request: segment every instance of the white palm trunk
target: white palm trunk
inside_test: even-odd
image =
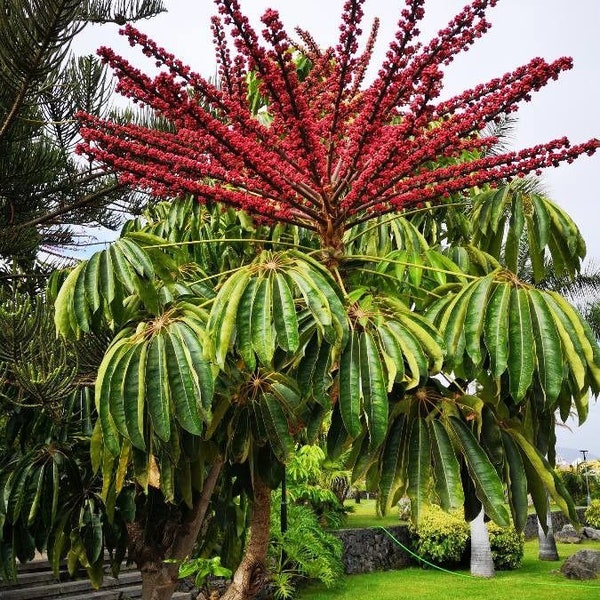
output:
[[[552,520],[552,516],[550,508],[550,501],[547,497],[547,516],[546,520],[547,530],[545,534],[538,517],[538,530],[539,550],[538,559],[546,561],[559,561],[559,556],[554,535],[554,530]]]
[[[484,519],[485,514],[483,507],[478,515],[470,524],[471,547],[470,570],[472,576],[489,578],[494,576],[495,572],[490,543],[488,529]]]

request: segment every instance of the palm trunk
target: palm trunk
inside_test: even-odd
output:
[[[235,573],[231,584],[220,600],[251,600],[259,592],[265,581],[265,563],[269,542],[271,495],[271,491],[257,475],[254,480],[254,498],[252,504],[252,514],[250,524],[250,532],[248,544],[242,560]]]
[[[177,529],[174,535],[173,540],[162,556],[156,557],[150,551],[146,558],[140,558],[136,560],[142,575],[142,600],[170,600],[178,583],[178,571],[180,562],[191,555],[201,527],[205,518],[212,494],[222,467],[223,462],[220,458],[212,467],[204,483],[202,493],[195,498],[192,509],[184,521]],[[165,558],[176,561],[171,563],[164,562]]]
[[[471,550],[470,571],[473,576],[489,578],[494,576],[495,572],[487,526],[484,519],[485,513],[483,507],[478,515],[470,524]]]
[[[554,535],[554,530],[552,520],[552,514],[550,508],[550,501],[547,497],[547,511],[546,522],[547,530],[545,533],[538,518],[538,530],[539,550],[538,559],[546,561],[559,561],[559,556]]]

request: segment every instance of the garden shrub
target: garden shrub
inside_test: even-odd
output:
[[[446,512],[437,506],[431,505],[424,513],[417,527],[411,525],[411,531],[414,536],[414,550],[417,555],[426,560],[437,565],[448,564],[454,564],[460,562],[465,550],[469,536],[469,527],[463,518],[462,513],[455,514]]]
[[[297,583],[302,579],[317,579],[328,588],[335,584],[343,573],[343,564],[342,559],[343,549],[342,542],[336,537],[322,528],[318,516],[309,505],[288,504],[288,528],[286,532],[281,532],[280,513],[279,509],[280,495],[274,492],[271,516],[271,536],[268,556],[272,593],[275,600],[286,600],[294,596]]]
[[[590,505],[586,510],[584,516],[585,522],[590,526],[597,529],[600,529],[600,500],[593,500]]]
[[[521,565],[524,552],[524,537],[523,533],[518,533],[514,527],[501,527],[490,521],[488,524],[488,530],[492,555],[496,570],[511,570],[519,568]]]

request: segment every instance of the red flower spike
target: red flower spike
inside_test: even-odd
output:
[[[418,26],[424,15],[425,0],[407,0],[397,23],[397,30],[376,79],[365,88],[363,82],[379,27],[376,19],[361,51],[361,24],[364,0],[345,0],[337,46],[322,49],[308,32],[296,29],[299,41],[292,41],[275,10],[267,10],[262,17],[262,41],[240,9],[239,0],[215,0],[219,13],[211,21],[221,87],[203,78],[132,26],[126,25],[121,32],[162,70],[156,77],[149,77],[104,46],[98,53],[117,75],[119,92],[172,122],[174,132],[160,132],[136,125],[119,124],[80,113],[82,143],[77,151],[119,173],[121,182],[147,189],[158,197],[189,193],[201,201],[222,202],[246,210],[260,220],[290,222],[319,232],[324,246],[340,247],[344,230],[379,215],[428,202],[436,202],[474,186],[517,177],[565,162],[569,163],[582,154],[592,155],[600,145],[598,139],[571,146],[565,138],[519,151],[493,155],[486,152],[497,140],[482,133],[485,126],[529,101],[533,93],[573,66],[570,58],[561,58],[551,63],[535,57],[529,64],[442,102],[436,102],[443,87],[444,68],[460,53],[467,50],[491,27],[486,15],[496,0],[473,0],[428,43],[420,44]],[[259,80],[261,95],[267,99],[268,118],[256,118],[247,100],[250,73]],[[301,52],[311,65],[309,74],[298,75],[293,52]],[[476,157],[468,163],[461,158],[467,151]]]

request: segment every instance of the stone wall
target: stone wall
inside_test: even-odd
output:
[[[410,565],[412,561],[409,554],[400,546],[383,530],[377,527],[361,529],[341,529],[334,534],[342,540],[344,547],[343,560],[346,574],[352,574],[393,569],[399,569]],[[404,525],[385,528],[404,546],[410,546],[408,527]]]
[[[538,531],[537,516],[534,514],[529,514],[524,531],[525,537],[527,540],[536,538],[538,535]],[[565,524],[569,523],[567,517],[560,511],[552,511],[552,520],[554,531],[556,532],[561,530]],[[577,513],[581,524],[585,524],[584,518],[585,508],[577,508]]]
[[[344,547],[343,556],[344,567],[347,574],[353,574],[404,568],[417,562],[381,528],[374,527],[361,529],[343,529],[334,533],[342,542]],[[410,547],[410,535],[406,524],[386,528],[402,545]],[[537,525],[537,516],[533,514],[528,517],[524,532],[526,539],[536,538],[538,534]],[[555,533],[560,530],[568,521],[560,511],[553,511],[552,516]],[[584,508],[577,509],[581,523],[584,523]]]

